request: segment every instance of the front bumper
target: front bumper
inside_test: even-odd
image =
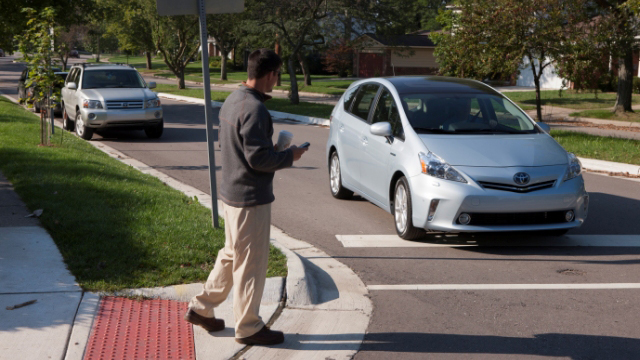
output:
[[[122,127],[139,126],[147,126],[159,123],[163,118],[163,111],[161,107],[156,108],[134,109],[121,110],[115,109],[89,109],[83,108],[80,110],[83,121],[91,128]]]
[[[486,189],[472,181],[466,184],[436,178],[423,174],[409,178],[412,195],[413,222],[414,226],[437,231],[456,232],[483,232],[551,230],[569,229],[579,227],[586,219],[588,212],[588,194],[585,189],[582,176],[563,182],[561,176],[552,188],[525,193],[518,193],[500,190]],[[540,213],[573,210],[575,214],[574,221],[537,224],[491,225],[463,225],[456,222],[461,213],[509,214],[518,213]],[[435,199],[440,200],[432,220],[428,220],[430,203]]]

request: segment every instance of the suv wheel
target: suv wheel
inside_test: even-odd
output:
[[[398,235],[405,240],[412,240],[418,238],[425,233],[423,230],[414,227],[412,221],[412,209],[411,194],[408,182],[405,177],[401,177],[395,185],[393,211],[396,230]]]
[[[162,136],[163,132],[163,121],[160,121],[160,123],[152,126],[145,127],[145,129],[144,130],[148,138],[155,139],[159,138]]]
[[[347,199],[353,196],[353,192],[343,187],[341,180],[341,172],[340,163],[337,151],[332,153],[330,165],[330,187],[333,197],[340,199]]]
[[[73,131],[74,129],[74,123],[69,117],[65,107],[63,106],[63,111],[62,115],[63,121],[63,129],[67,130],[68,131]]]
[[[76,134],[83,139],[87,140],[91,140],[94,130],[91,128],[86,126],[81,116],[81,114],[79,111],[76,113],[76,117],[75,126]]]

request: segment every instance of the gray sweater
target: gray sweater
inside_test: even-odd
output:
[[[227,204],[236,207],[247,207],[268,204],[275,200],[272,183],[275,171],[293,166],[293,153],[290,149],[276,153],[272,139],[274,131],[271,116],[263,102],[269,99],[270,97],[250,87],[243,86],[227,97],[219,113],[219,142],[221,149],[222,165],[219,193],[220,199]]]

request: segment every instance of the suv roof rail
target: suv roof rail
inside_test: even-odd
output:
[[[134,69],[136,68],[132,65],[123,63],[80,63],[73,66],[80,65],[84,68],[87,66],[124,66]]]

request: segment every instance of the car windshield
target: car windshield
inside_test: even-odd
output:
[[[83,89],[106,88],[144,88],[145,86],[143,81],[135,70],[91,70],[85,72],[82,85]]]
[[[531,120],[520,110],[504,97],[488,94],[473,93],[469,94],[460,93],[452,94],[435,94],[431,93],[425,94],[401,94],[402,104],[408,119],[414,129],[420,133],[457,134],[523,134],[538,133],[537,129]]]

